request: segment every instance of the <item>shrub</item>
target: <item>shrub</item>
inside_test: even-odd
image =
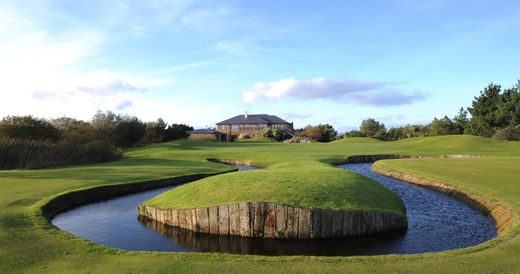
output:
[[[303,132],[297,135],[307,137],[319,142],[329,142],[335,140],[336,135],[337,137],[337,133],[335,130],[331,125],[327,124],[320,124],[316,126],[313,126],[309,125],[304,128]]]
[[[116,159],[121,156],[121,150],[108,143],[98,140],[89,141],[80,145],[72,140],[65,140],[54,143],[47,141],[0,138],[0,169],[33,168],[42,168],[74,164],[95,163],[108,161]]]
[[[271,128],[264,128],[262,131],[262,136],[265,137],[270,138],[274,138],[273,131]]]
[[[217,137],[213,135],[205,134],[191,134],[188,138],[189,140],[198,141],[217,141]]]
[[[516,141],[520,141],[520,124],[516,125],[514,125],[498,130],[493,136],[494,139],[501,140]]]

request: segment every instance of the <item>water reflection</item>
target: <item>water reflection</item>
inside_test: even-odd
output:
[[[399,239],[405,232],[399,232],[388,234],[354,238],[338,239],[300,240],[268,239],[249,238],[230,236],[221,236],[202,233],[196,233],[189,230],[182,229],[163,224],[152,219],[143,216],[139,216],[139,221],[148,228],[159,233],[173,242],[174,245],[178,246],[198,252],[214,252],[240,254],[250,254],[280,256],[281,255],[317,255],[322,256],[355,255],[364,254],[369,255],[384,254],[390,246],[395,246]]]

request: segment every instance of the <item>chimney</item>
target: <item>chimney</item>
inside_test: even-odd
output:
[[[248,117],[248,114],[246,109],[245,114],[245,119],[249,118]]]

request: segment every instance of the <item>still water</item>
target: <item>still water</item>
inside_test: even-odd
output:
[[[217,236],[197,233],[164,225],[149,219],[139,217],[136,209],[138,204],[175,187],[156,189],[83,206],[58,215],[51,221],[54,225],[72,234],[106,246],[128,250],[188,252],[218,252],[242,254],[281,255],[303,255],[336,256],[394,254],[408,254],[448,250],[476,245],[495,237],[496,233],[493,220],[476,210],[453,198],[428,189],[412,185],[372,172],[370,164],[344,164],[342,168],[368,177],[384,185],[396,193],[406,204],[409,226],[406,231],[396,233],[341,239],[299,240],[265,239],[256,239],[226,236]],[[239,167],[246,172],[252,167]]]

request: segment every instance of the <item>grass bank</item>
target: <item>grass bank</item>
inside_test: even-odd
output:
[[[0,171],[0,273],[60,272],[146,273],[198,273],[205,272],[228,273],[330,273],[347,272],[366,273],[370,272],[471,273],[520,273],[520,240],[518,226],[505,236],[475,247],[453,251],[415,255],[399,255],[348,257],[281,257],[243,256],[223,254],[190,253],[130,252],[103,247],[73,236],[49,224],[41,214],[40,207],[52,197],[75,190],[103,185],[143,181],[200,173],[210,173],[228,170],[232,167],[205,161],[208,158],[233,159],[246,161],[268,168],[264,171],[269,173],[270,166],[297,161],[324,163],[341,162],[346,156],[364,154],[412,154],[419,155],[478,154],[487,157],[476,159],[418,159],[389,161],[384,163],[395,164],[394,168],[415,172],[419,175],[443,180],[450,184],[467,188],[505,203],[518,214],[520,210],[518,202],[520,181],[516,175],[520,170],[520,142],[500,142],[478,137],[464,136],[447,136],[406,140],[395,142],[365,142],[361,139],[347,140],[325,144],[234,143],[230,144],[181,141],[167,143],[125,151],[123,159],[111,163],[54,169]]]

